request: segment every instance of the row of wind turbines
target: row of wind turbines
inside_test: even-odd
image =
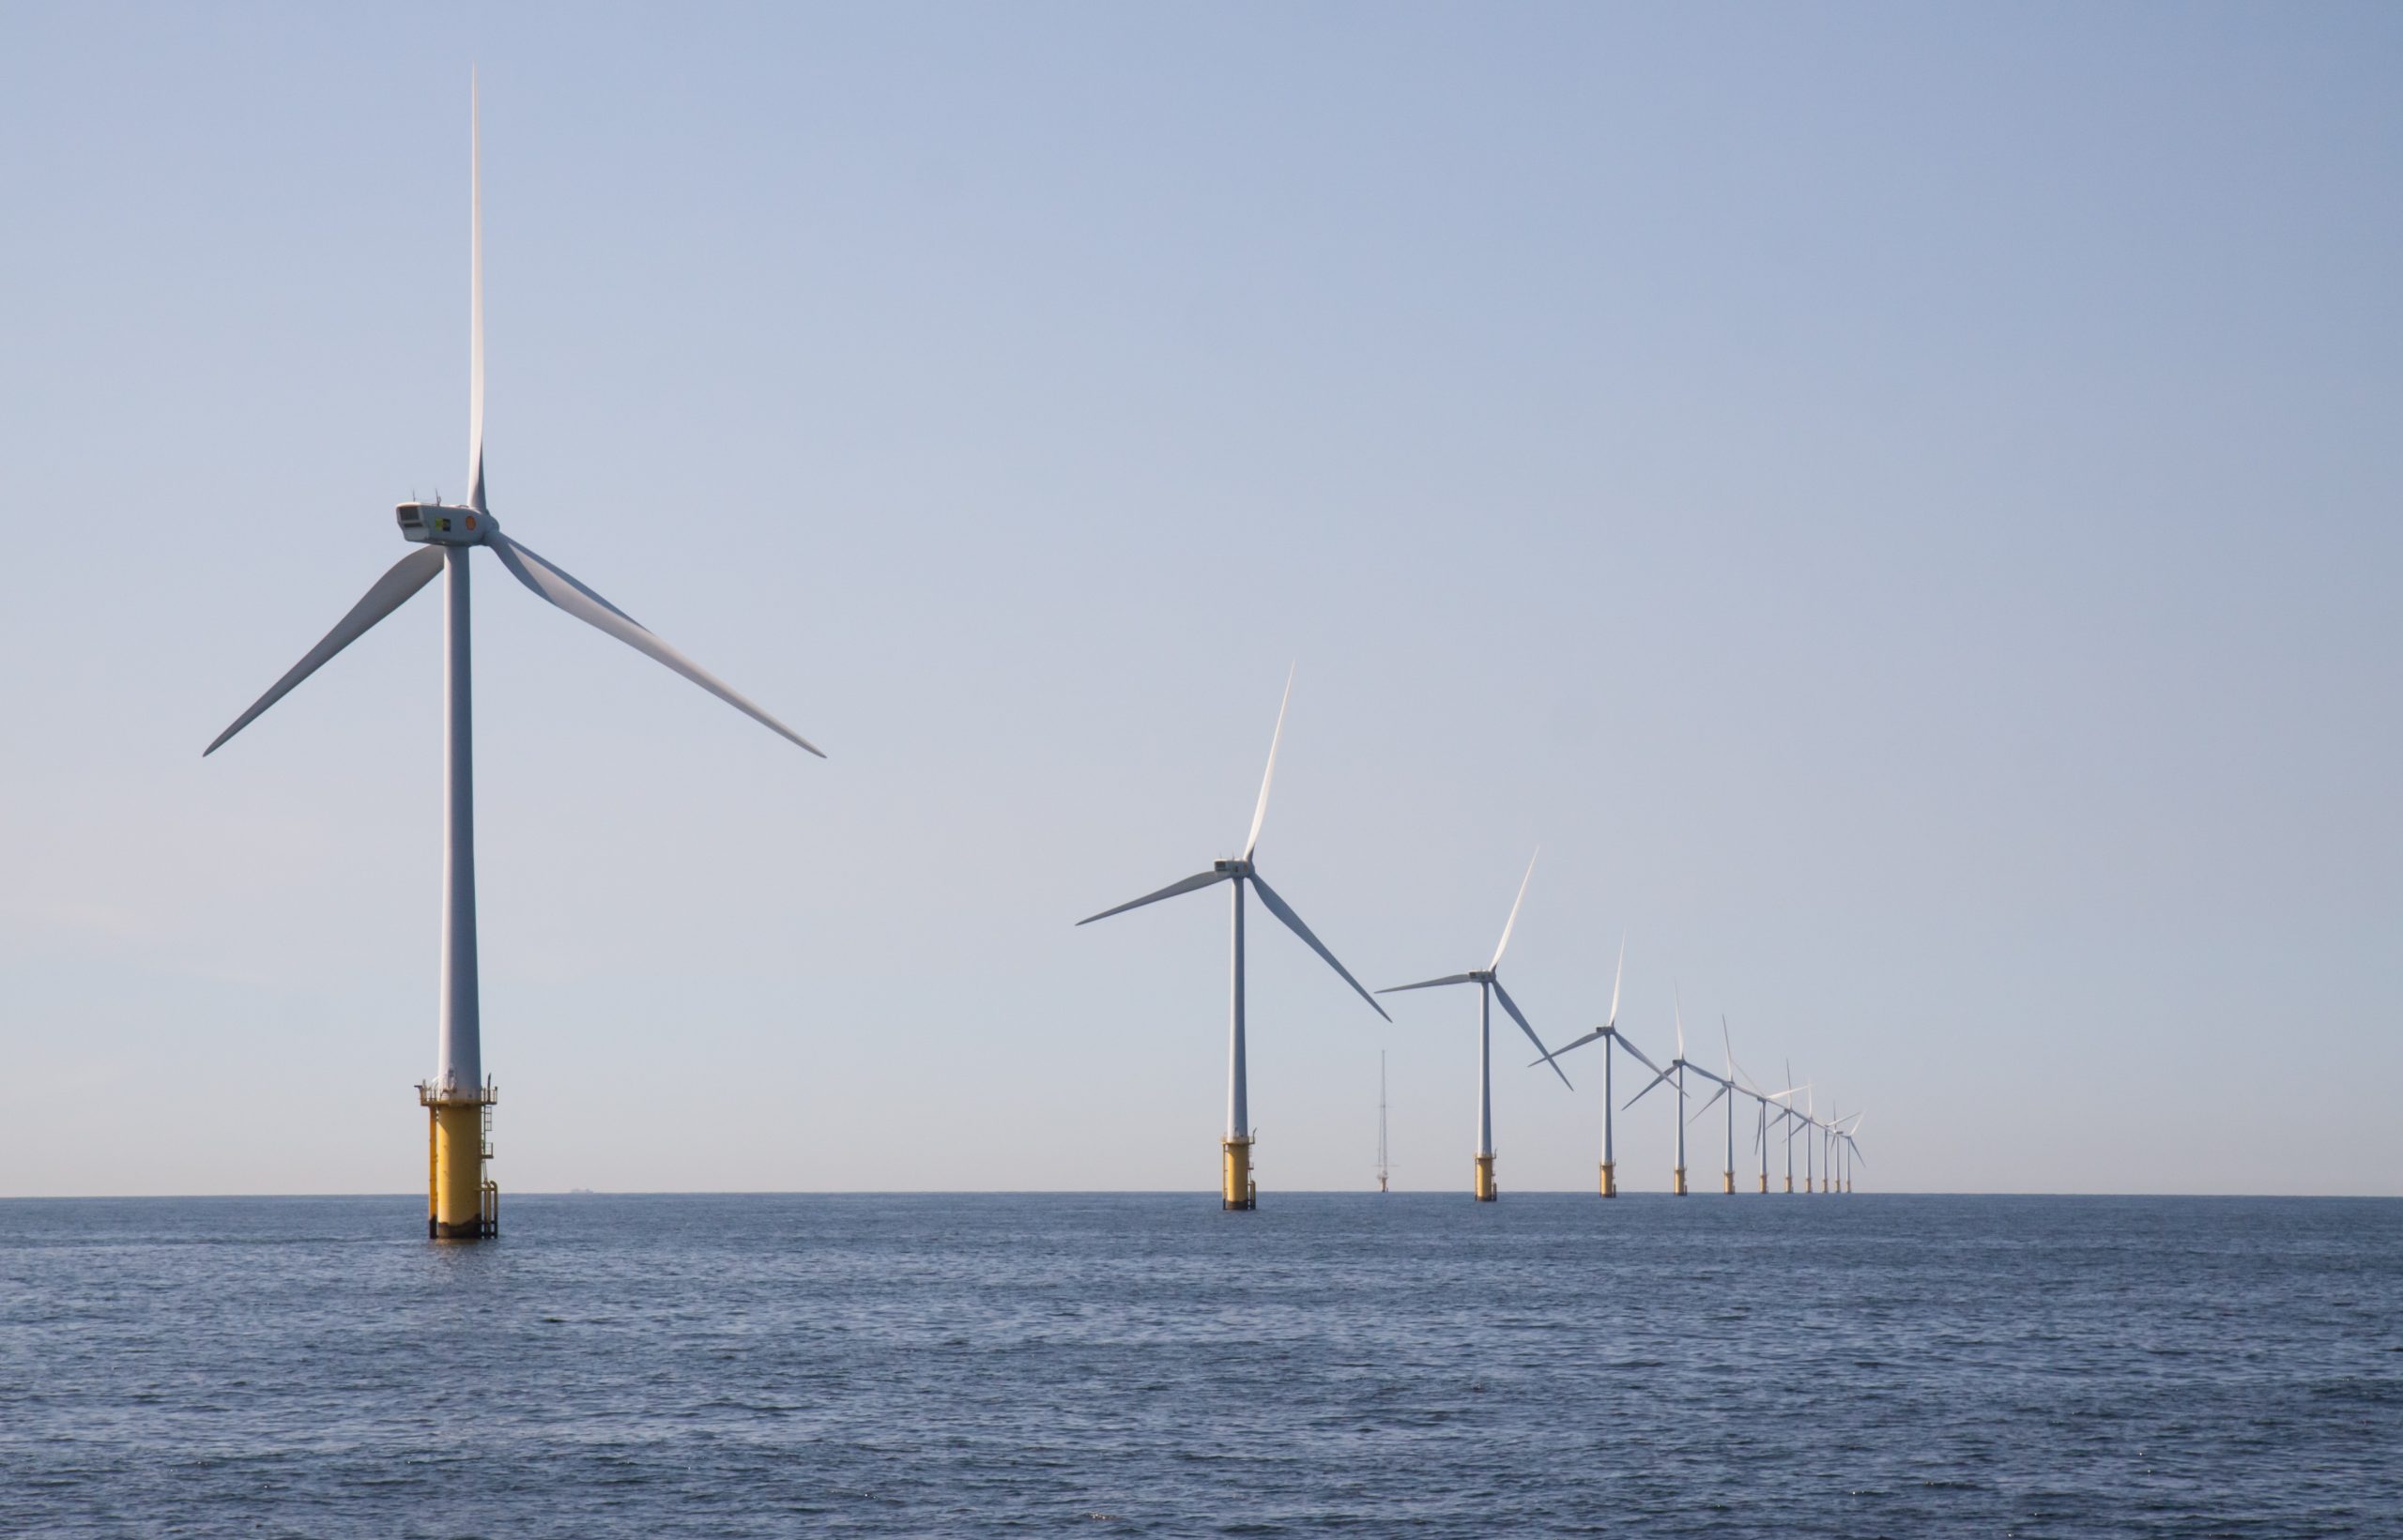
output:
[[[436,1073],[415,1090],[428,1115],[428,1237],[471,1241],[498,1233],[498,1192],[489,1175],[491,1121],[498,1092],[482,1060],[473,797],[470,557],[481,546],[535,596],[665,665],[814,756],[823,752],[568,572],[503,532],[487,501],[484,459],[485,364],[480,156],[474,81],[471,74],[469,437],[466,497],[458,503],[412,499],[394,510],[399,534],[415,548],[381,576],[324,637],[202,751],[210,756],[306,679],[436,579],[443,580],[443,831],[439,997]],[[1283,706],[1244,854],[1093,919],[1224,882],[1231,885],[1233,932],[1230,1084],[1223,1166],[1226,1208],[1253,1208],[1244,1018],[1245,897],[1249,891],[1384,1016],[1385,1012],[1261,876],[1254,860],[1284,720]],[[1792,1141],[1805,1131],[1818,1136],[1817,1171],[1853,1156],[1858,1120],[1819,1119],[1793,1105],[1794,1089],[1763,1093],[1738,1074],[1730,1052],[1724,1076],[1687,1062],[1680,1014],[1677,1055],[1663,1071],[1616,1030],[1616,985],[1611,1021],[1564,1050],[1604,1040],[1606,1094],[1612,1042],[1657,1071],[1653,1084],[1671,1083],[1684,1106],[1687,1069],[1717,1082],[1730,1101],[1728,1187],[1732,1192],[1734,1099],[1757,1100],[1764,1149],[1772,1108],[1786,1135],[1789,1192]],[[1566,1086],[1569,1078],[1500,982],[1498,968],[1520,907],[1515,902],[1500,945],[1484,968],[1396,988],[1406,990],[1475,983],[1480,991],[1480,1093],[1477,1163],[1477,1196],[1494,1197],[1491,1103],[1491,1008],[1496,999]],[[1615,1193],[1607,1104],[1601,1190]],[[1676,1192],[1685,1191],[1683,1116],[1679,1117]]]
[[[1769,1192],[1769,1146],[1783,1139],[1784,1192],[1794,1192],[1794,1146],[1798,1136],[1804,1146],[1804,1192],[1850,1192],[1852,1166],[1860,1159],[1856,1136],[1863,1113],[1816,1115],[1811,1086],[1794,1084],[1789,1060],[1784,1090],[1764,1090],[1733,1058],[1732,1038],[1722,1015],[1722,1071],[1714,1071],[1688,1058],[1680,989],[1673,988],[1676,1052],[1663,1067],[1625,1036],[1617,1022],[1626,957],[1623,938],[1604,1023],[1556,1051],[1549,1049],[1500,978],[1500,968],[1534,872],[1532,857],[1492,957],[1480,968],[1372,991],[1362,985],[1260,873],[1256,858],[1293,682],[1290,673],[1253,816],[1240,856],[1214,861],[1210,868],[1077,922],[1079,926],[1224,882],[1229,883],[1232,922],[1228,1113],[1222,1145],[1222,1208],[1251,1211],[1258,1199],[1250,1164],[1256,1134],[1249,1121],[1246,1027],[1246,890],[1320,957],[1384,1020],[1391,1020],[1377,996],[1467,984],[1478,987],[1478,1099],[1472,1191],[1479,1202],[1498,1197],[1492,1122],[1492,1009],[1496,1000],[1539,1055],[1528,1067],[1548,1066],[1565,1088],[1574,1090],[1559,1058],[1592,1043],[1602,1044],[1602,1125],[1599,1194],[1617,1196],[1612,1049],[1623,1049],[1653,1075],[1625,1105],[1629,1107],[1666,1084],[1677,1099],[1672,1193],[1688,1194],[1687,1128],[1722,1100],[1726,1103],[1722,1193],[1736,1192],[1736,1132],[1738,1105],[1748,1099],[1755,1105],[1753,1144],[1759,1155],[1759,1192]],[[1689,1115],[1689,1074],[1718,1087]],[[1385,1186],[1381,1146],[1379,1188]]]

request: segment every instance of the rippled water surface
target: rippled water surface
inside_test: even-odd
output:
[[[413,1198],[0,1201],[0,1535],[1238,1534],[2034,1535],[2403,1535],[2403,1202],[2323,1200],[1528,1196],[1479,1207],[1458,1196],[1269,1196],[1257,1214],[1220,1214],[1211,1196],[517,1197],[496,1244],[430,1246]]]

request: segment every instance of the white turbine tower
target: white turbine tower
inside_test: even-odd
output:
[[[1604,1117],[1599,1180],[1600,1197],[1616,1197],[1615,1167],[1613,1067],[1610,1048],[1614,1044],[1630,1053],[1640,1062],[1658,1073],[1660,1068],[1615,1028],[1623,973],[1625,939],[1623,936],[1609,1014],[1605,1023],[1556,1051],[1555,1059],[1594,1041],[1603,1041],[1604,1074],[1602,1099]]]
[[[1250,1176],[1250,1150],[1254,1141],[1248,1120],[1245,1007],[1245,885],[1256,891],[1263,904],[1359,994],[1382,1018],[1387,1014],[1258,873],[1253,858],[1263,820],[1293,677],[1290,673],[1249,832],[1240,858],[1216,861],[1211,869],[1076,922],[1081,925],[1224,881],[1232,883],[1231,1016],[1228,1118],[1222,1147],[1222,1209],[1251,1210],[1257,1197]]]
[[[474,85],[471,77],[470,450],[467,499],[463,505],[414,502],[398,505],[396,515],[403,539],[422,545],[390,568],[325,637],[203,751],[209,755],[439,574],[445,579],[444,845],[440,1001],[436,1075],[418,1089],[430,1121],[429,1236],[438,1239],[470,1239],[497,1232],[497,1188],[484,1178],[485,1131],[497,1092],[482,1069],[474,870],[468,555],[479,544],[491,550],[509,572],[543,599],[654,659],[815,755],[821,752],[558,567],[505,536],[487,507],[483,469],[484,364],[479,144]]]
[[[1654,1077],[1624,1105],[1630,1108],[1655,1087],[1669,1081],[1678,1100],[1673,1120],[1676,1129],[1676,1162],[1674,1169],[1673,1195],[1685,1196],[1688,1190],[1687,1182],[1685,1136],[1687,1093],[1683,1072],[1688,1068],[1682,1027],[1681,991],[1673,980],[1673,999],[1676,1010],[1676,1052],[1668,1068],[1660,1069]]]
[[[1492,1201],[1498,1195],[1494,1173],[1491,1096],[1492,1072],[1491,1009],[1495,998],[1541,1055],[1538,1062],[1550,1064],[1566,1087],[1569,1081],[1498,978],[1498,967],[1508,942],[1536,861],[1533,857],[1491,962],[1483,968],[1380,990],[1382,994],[1475,983],[1480,987],[1480,1039],[1477,1136],[1473,1190],[1478,1201]]]
[[[1842,1132],[1840,1138],[1844,1150],[1843,1173],[1841,1191],[1850,1195],[1853,1189],[1851,1171],[1854,1161],[1866,1162],[1860,1155],[1855,1136],[1865,1116],[1865,1112],[1854,1114],[1849,1127]]]

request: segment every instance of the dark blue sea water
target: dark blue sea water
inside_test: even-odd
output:
[[[0,1535],[1497,1534],[2032,1536],[2403,1535],[2403,1201],[1512,1196],[1487,1207],[1455,1196],[1268,1196],[1257,1214],[1222,1214],[1211,1196],[515,1197],[497,1243],[430,1246],[414,1198],[0,1201]]]

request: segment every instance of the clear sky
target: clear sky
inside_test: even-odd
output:
[[[403,554],[390,505],[465,485],[467,70],[482,71],[492,508],[521,537],[831,751],[823,764],[520,589],[481,556],[475,590],[485,1045],[504,1189],[1213,1188],[1224,1094],[1226,905],[1215,892],[1079,930],[1072,922],[1239,849],[1288,665],[1300,668],[1261,864],[1355,972],[1385,984],[1480,964],[1532,849],[1543,849],[1505,973],[1554,1042],[1599,1020],[1627,932],[1626,1029],[1664,1056],[1676,982],[1694,1037],[1867,1114],[1863,1186],[1958,1190],[2403,1192],[2402,729],[2403,10],[2375,6],[87,7],[0,1],[0,450],[12,511],[0,632],[0,1040],[10,1087],[0,1194],[415,1191],[435,1043],[440,603],[422,595],[205,763],[199,751]],[[1403,996],[1388,1028],[1281,931],[1253,931],[1251,1100],[1263,1191],[1370,1185],[1379,1049],[1389,1052],[1396,1184],[1464,1189],[1474,1132],[1474,996]],[[1497,1039],[1503,1187],[1589,1189],[1599,1127],[1598,1064],[1579,1054],[1572,1096]],[[1666,1184],[1671,1122],[1658,1095],[1621,1121],[1623,1182]]]

